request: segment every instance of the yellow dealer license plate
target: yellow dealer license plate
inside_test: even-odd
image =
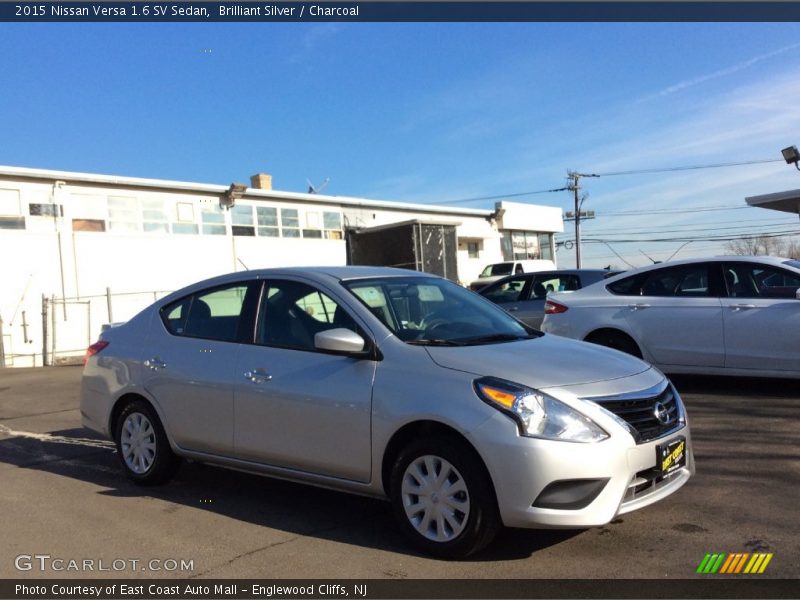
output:
[[[657,466],[663,475],[667,475],[681,468],[686,465],[686,455],[687,451],[686,444],[686,439],[682,436],[670,440],[667,444],[661,444],[656,446],[656,454]]]

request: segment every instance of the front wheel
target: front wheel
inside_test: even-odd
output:
[[[135,482],[141,485],[155,485],[169,480],[175,472],[179,464],[179,459],[172,451],[162,425],[155,411],[143,400],[135,400],[125,406],[118,417],[115,430],[115,439],[118,453],[126,475]]]
[[[456,438],[425,438],[412,442],[400,453],[393,467],[391,479],[391,498],[395,515],[404,532],[419,549],[431,555],[448,558],[462,558],[476,552],[490,543],[500,527],[500,522],[494,490],[483,463],[472,448]]]

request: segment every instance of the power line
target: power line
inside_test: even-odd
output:
[[[584,174],[584,176],[599,177],[619,176],[623,175],[646,174],[672,172],[716,168],[720,168],[780,162],[784,162],[783,159],[762,159],[758,160],[753,160],[737,162],[719,163],[704,165],[696,165],[672,167],[660,168],[653,168],[634,170],[612,172],[593,174]]]
[[[567,187],[551,189],[525,192],[521,192],[510,194],[506,194],[491,196],[478,197],[463,199],[436,202],[436,204],[450,204],[465,203],[477,201],[502,199],[532,195],[565,191],[570,188]]]
[[[664,238],[647,238],[625,239],[618,239],[606,240],[598,238],[587,238],[582,241],[589,243],[606,243],[609,241],[616,243],[657,243],[666,242],[703,241],[730,241],[742,239],[753,239],[761,237],[772,238],[800,236],[800,232],[796,230],[786,231],[766,232],[751,236],[743,236],[739,235],[731,237],[730,235],[724,234],[717,236],[676,237]]]
[[[721,205],[717,206],[700,207],[686,208],[658,209],[609,212],[596,211],[596,216],[636,216],[656,214],[686,213],[707,212],[747,209],[755,207],[747,205]]]
[[[601,229],[597,230],[593,229],[587,232],[592,234],[625,232],[632,233],[646,233],[672,227],[681,227],[680,223],[674,223],[669,225],[656,225],[648,227],[647,230],[637,231],[624,227],[615,228],[612,230]],[[776,220],[773,218],[766,218],[764,219],[753,219],[749,221],[755,227],[762,227],[782,225],[789,225],[790,221],[786,219]],[[721,225],[730,223],[734,223],[738,224],[743,223],[741,219],[726,221],[714,221],[713,225]],[[700,226],[694,227],[688,223],[684,230],[707,230],[708,226]],[[727,229],[730,227],[721,227],[718,229]]]
[[[677,229],[653,231],[652,229],[626,230],[617,231],[607,230],[594,230],[585,232],[592,235],[611,235],[615,236],[622,235],[629,235],[655,233],[679,233],[697,231],[729,231],[746,229],[751,231],[767,227],[774,227],[778,225],[785,226],[791,225],[787,222],[776,222],[771,224],[757,225],[733,226],[715,228],[705,227],[686,227]],[[800,230],[797,231],[800,235]]]

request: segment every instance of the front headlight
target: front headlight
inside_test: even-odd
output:
[[[608,433],[587,417],[560,401],[537,390],[495,378],[488,377],[475,380],[474,387],[477,395],[485,402],[509,415],[517,421],[521,434],[531,437],[574,442],[598,442],[609,437]]]

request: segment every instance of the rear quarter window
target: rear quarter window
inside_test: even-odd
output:
[[[608,284],[606,287],[610,292],[617,295],[630,296],[637,296],[641,295],[642,284],[647,275],[645,272],[637,275],[625,278]]]

